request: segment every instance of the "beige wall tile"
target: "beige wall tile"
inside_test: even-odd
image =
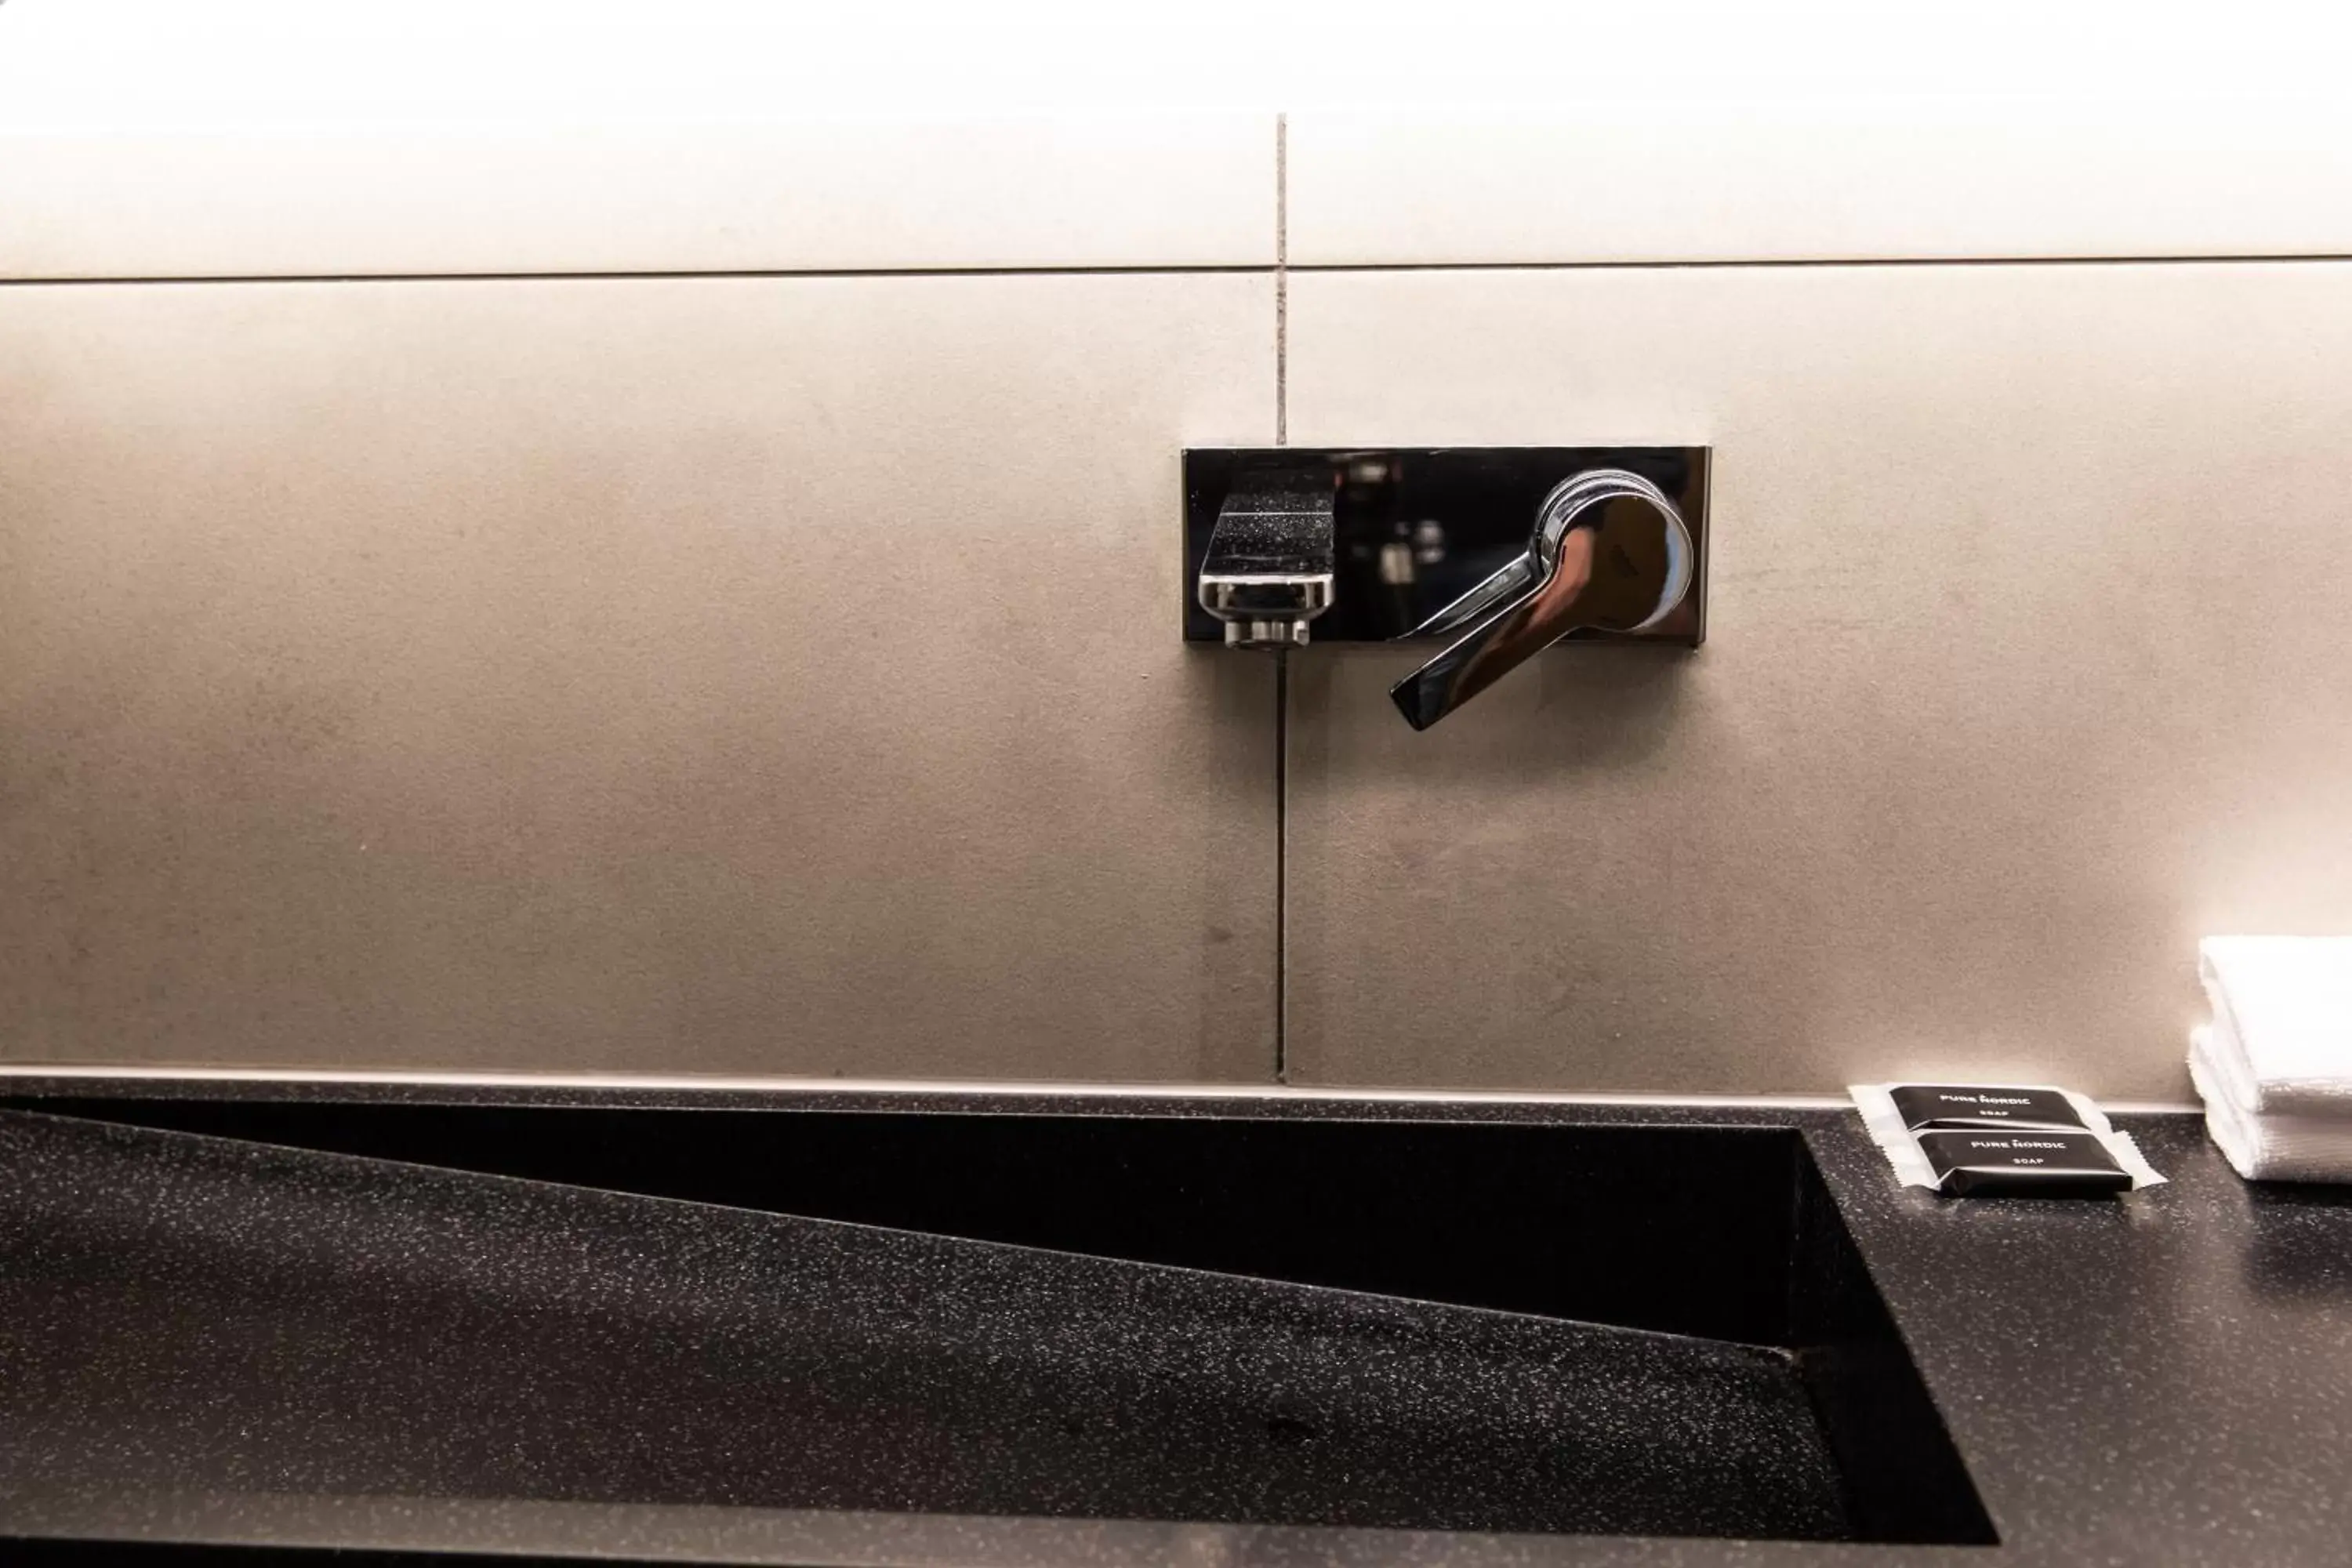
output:
[[[36,287],[0,291],[0,1056],[25,1060],[1148,1079],[1264,1079],[1273,1063],[1275,800],[1271,672],[1263,661],[1201,656],[1177,640],[1179,446],[1271,437],[1273,287],[1265,276],[1197,276]]]
[[[828,270],[1272,264],[1275,249],[1275,125],[1273,114],[1071,112],[1055,116],[835,119],[709,125],[397,125],[316,129],[0,132],[0,279]]]
[[[2352,265],[2314,263],[1562,270],[1293,277],[1288,420],[1297,443],[1707,442],[1715,448],[1709,642],[1694,655],[1643,648],[1557,648],[1425,735],[1405,729],[1383,695],[1405,657],[1310,650],[1292,674],[1287,920],[1288,1058],[1299,1081],[1642,1090],[1829,1091],[1852,1079],[1936,1071],[2049,1077],[2111,1096],[2184,1098],[2183,1032],[2200,1012],[2192,944],[2205,931],[2352,931]]]
[[[1777,105],[1674,100],[1670,79],[1655,101],[1598,103],[1531,112],[1307,110],[1290,116],[1287,150],[1288,258],[1295,265],[1871,258],[2260,256],[2352,254],[2352,120],[2340,102],[2271,99],[2259,102],[2048,100],[1865,100],[1822,92]]]

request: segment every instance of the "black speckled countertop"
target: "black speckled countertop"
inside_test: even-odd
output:
[[[2171,1184],[2110,1202],[1948,1201],[1897,1187],[1851,1113],[1811,1110],[1345,1099],[522,1089],[500,1086],[500,1102],[1276,1117],[1647,1125],[1783,1126],[1801,1131],[1973,1479],[2000,1544],[1954,1547],[1139,1522],[894,1511],[859,1490],[857,1455],[842,1455],[835,1508],[606,1502],[541,1484],[515,1455],[467,1447],[460,1422],[445,1446],[392,1451],[372,1438],[365,1398],[347,1406],[347,1426],[315,1434],[298,1485],[218,1473],[158,1487],[102,1387],[80,1391],[112,1447],[57,1467],[0,1433],[0,1533],[677,1560],[850,1564],[1497,1563],[2336,1564],[2352,1557],[2352,1189],[2252,1188],[2228,1172],[2191,1116],[2120,1118]],[[552,1249],[586,1245],[533,1183],[488,1181],[469,1190],[470,1245],[452,1249],[430,1204],[384,1205],[404,1167],[291,1152],[272,1203],[200,1215],[183,1257],[162,1248],[145,1275],[157,1321],[203,1300],[188,1281],[268,1268],[364,1223],[411,1300],[436,1268],[467,1270],[466,1291],[502,1293],[519,1342],[552,1335],[593,1364],[600,1346],[583,1323],[658,1321],[667,1279],[608,1257],[594,1269],[606,1317],[580,1317],[548,1268]],[[143,1202],[214,1203],[208,1140],[175,1137],[145,1196],[103,1164],[110,1146],[156,1134],[0,1115],[0,1167],[17,1189],[16,1235],[37,1229],[45,1265],[69,1271],[79,1237],[97,1247]],[[1413,1305],[1363,1297],[1335,1331],[1383,1337],[1402,1376],[1468,1379],[1513,1357],[1617,1355],[1577,1340],[1575,1326],[1471,1313],[1424,1344]],[[761,1261],[778,1218],[675,1203],[673,1217],[631,1233],[743,1324],[791,1307]],[[691,1432],[659,1428],[733,1386],[688,1345],[662,1365],[611,1366],[615,1398],[635,1399],[646,1429],[612,1435],[611,1463],[624,1469],[692,1450]],[[1248,1321],[1247,1343],[1158,1349],[1228,1364],[1272,1334],[1315,1337],[1330,1303],[1265,1291],[1221,1305],[1219,1277],[1108,1264],[1104,1289],[1184,1291],[1190,1310]],[[0,1082],[0,1098],[112,1095],[467,1101],[483,1091],[461,1086],[16,1078]],[[120,1331],[24,1314],[0,1321],[0,1360],[19,1376],[68,1378],[104,1359],[75,1338]],[[370,1343],[368,1280],[344,1270],[334,1291],[309,1301],[303,1355]],[[1040,1334],[1085,1311],[1008,1248],[985,1268],[1002,1300],[1029,1303]],[[856,1277],[858,1247],[920,1246],[922,1237],[827,1234],[794,1243],[826,1247],[833,1277]],[[153,1414],[155,1442],[182,1442],[220,1415],[198,1403]],[[223,1324],[224,1377],[257,1342]],[[1216,1433],[1170,1432],[1192,1453],[1217,1446]],[[665,1496],[658,1474],[630,1474],[635,1495]],[[898,1369],[881,1367],[873,1397],[887,1408]],[[364,1391],[372,1371],[339,1363],[332,1374]],[[886,1292],[866,1303],[877,1321],[898,1310]],[[1744,1395],[1701,1368],[1691,1384]],[[392,1325],[430,1345],[434,1323]],[[1255,1472],[1237,1447],[1231,1482]]]

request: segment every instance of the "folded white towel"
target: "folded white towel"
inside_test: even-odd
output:
[[[2189,1063],[2191,1079],[2205,1103],[2208,1132],[2233,1168],[2245,1179],[2352,1183],[2352,1120],[2340,1116],[2310,1116],[2284,1113],[2254,1113],[2235,1098],[2217,1061],[2214,1032],[2201,1027],[2192,1032]]]
[[[2226,1086],[2235,1105],[2249,1113],[2352,1116],[2352,938],[2259,937],[2208,937],[2200,945],[2200,972],[2216,1016],[2207,1064]]]

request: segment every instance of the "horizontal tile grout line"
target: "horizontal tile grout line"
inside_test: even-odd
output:
[[[992,1095],[1012,1098],[1091,1098],[1377,1101],[1416,1103],[1605,1105],[1781,1110],[1849,1108],[1846,1096],[1810,1094],[1660,1094],[1359,1087],[1307,1088],[1243,1083],[810,1078],[787,1075],[667,1075],[630,1072],[458,1071],[193,1067],[0,1062],[0,1083],[12,1079],[103,1081],[310,1084],[355,1086],[804,1092],[841,1095]],[[2181,1101],[2103,1101],[2104,1109],[2128,1113],[2197,1114],[2202,1108]]]
[[[1803,258],[1614,258],[1553,261],[1524,260],[1396,262],[1288,262],[1287,271],[1316,273],[1675,270],[1945,268],[1971,267],[2063,267],[2312,264],[2352,262],[2352,252],[2312,252],[2308,253],[2138,254],[2066,256],[1840,257]]]
[[[0,278],[0,288],[72,287],[137,285],[382,283],[633,281],[706,279],[1048,277],[1253,274],[1272,277],[1276,266],[1271,261],[1263,263],[1127,265],[1032,265],[807,268],[678,268],[655,269],[209,274]]]
[[[2352,252],[2080,256],[1906,257],[1362,262],[1003,266],[733,269],[711,268],[585,270],[113,275],[0,278],[0,289],[121,286],[614,281],[1039,277],[1324,274],[1866,268],[2311,265],[2352,263]]]

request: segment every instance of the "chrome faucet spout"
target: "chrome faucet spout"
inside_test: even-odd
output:
[[[1577,474],[1556,487],[1540,505],[1526,552],[1424,621],[1410,636],[1465,634],[1391,689],[1391,700],[1414,730],[1425,730],[1545,647],[1580,627],[1633,633],[1655,625],[1677,606],[1690,589],[1695,554],[1690,534],[1676,507],[1655,484],[1626,469],[1597,468]]]

